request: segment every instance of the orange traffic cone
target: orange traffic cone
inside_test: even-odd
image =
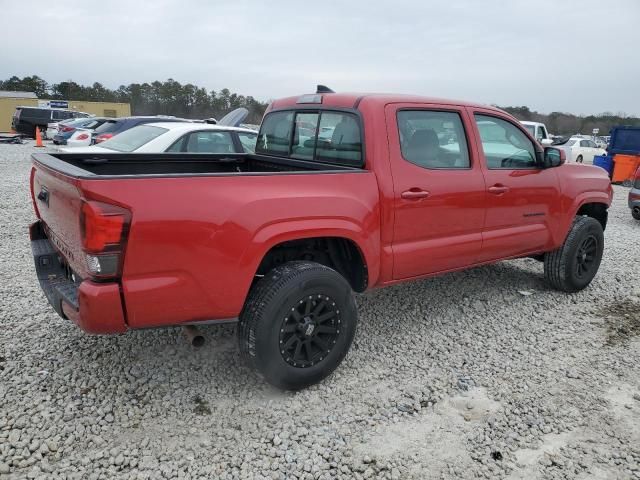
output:
[[[41,133],[39,128],[36,127],[35,131],[36,137],[36,147],[42,147],[45,145],[43,145]]]

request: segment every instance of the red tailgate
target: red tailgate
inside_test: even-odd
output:
[[[87,277],[87,268],[83,253],[80,226],[80,214],[82,198],[75,179],[50,170],[35,161],[31,177],[31,186],[36,212],[44,223],[47,236],[59,253],[65,258],[71,269],[83,278]]]

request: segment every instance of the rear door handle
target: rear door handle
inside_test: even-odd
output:
[[[417,200],[421,199],[426,198],[430,195],[430,192],[417,188],[412,188],[412,189],[405,191],[401,193],[401,198],[408,200]]]
[[[499,184],[494,185],[488,188],[488,192],[496,195],[500,195],[506,193],[510,190],[509,187]]]

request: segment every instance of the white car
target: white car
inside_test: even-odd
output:
[[[533,137],[542,145],[546,146],[551,145],[553,141],[546,127],[543,123],[527,121],[519,121],[531,135]]]
[[[566,143],[555,146],[564,150],[566,154],[567,161],[581,163],[593,164],[593,156],[606,154],[606,150],[597,146],[592,140],[581,137],[571,137]]]
[[[200,123],[182,122],[159,122],[137,125],[97,145],[82,147],[60,148],[61,151],[69,153],[160,153],[164,152],[173,153],[254,153],[257,137],[257,132],[253,130],[244,128]]]

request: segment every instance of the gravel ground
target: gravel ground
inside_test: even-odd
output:
[[[206,328],[207,346],[194,352],[177,329],[149,330],[108,337],[90,337],[52,312],[36,282],[26,230],[33,217],[28,187],[30,145],[0,145],[0,256],[0,317],[0,474],[10,478],[288,478],[392,478],[624,479],[640,478],[640,242],[640,223],[630,217],[624,188],[616,187],[606,237],[605,256],[599,273],[589,289],[571,296],[550,290],[544,285],[541,264],[533,260],[517,260],[359,295],[360,323],[353,349],[337,372],[323,383],[298,393],[282,393],[258,381],[239,361],[233,326]]]

